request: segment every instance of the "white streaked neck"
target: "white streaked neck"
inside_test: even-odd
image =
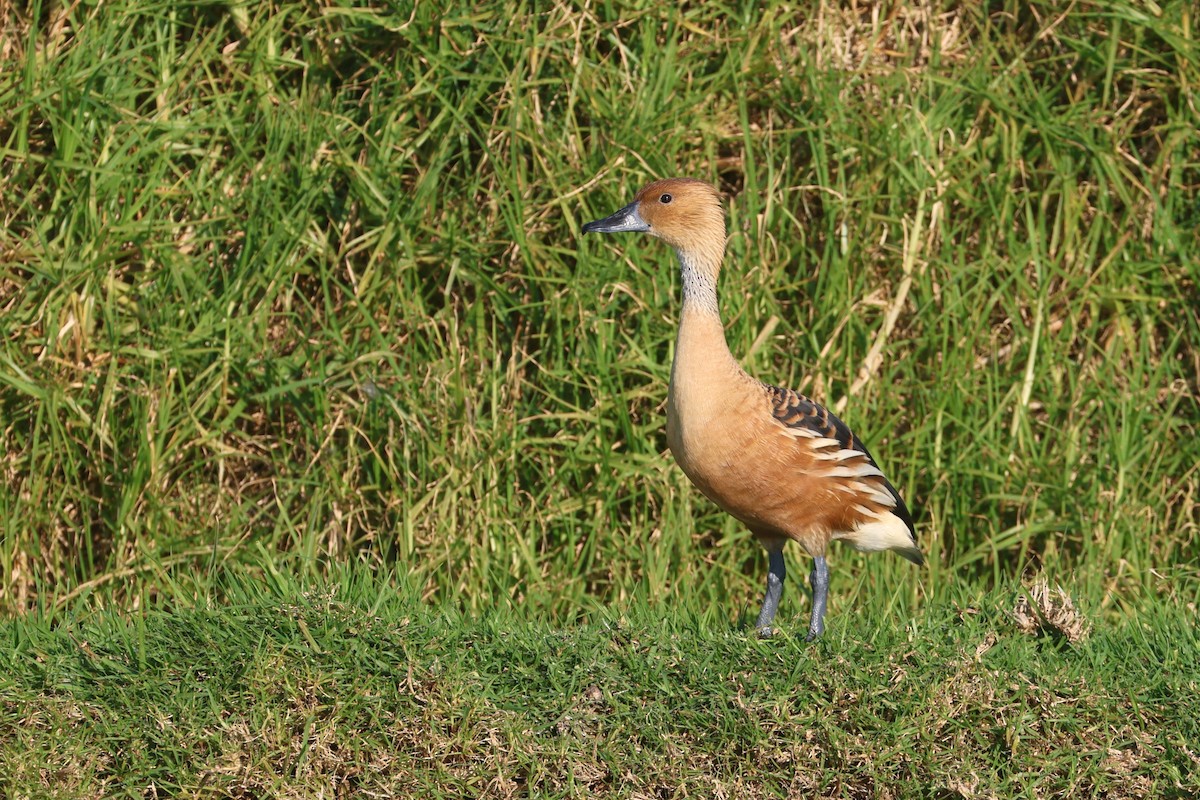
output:
[[[680,263],[684,310],[702,312],[719,318],[719,313],[716,280],[717,270],[710,268],[694,255],[680,250],[676,252]]]

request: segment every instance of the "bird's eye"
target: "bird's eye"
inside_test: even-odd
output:
[[[660,196],[660,203],[667,204],[671,203],[673,199],[672,195],[668,193],[665,193]]]

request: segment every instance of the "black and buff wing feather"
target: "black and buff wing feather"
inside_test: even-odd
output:
[[[877,478],[895,501],[893,513],[902,520],[916,541],[914,522],[904,501],[896,489],[884,475],[868,449],[843,421],[823,406],[809,398],[793,390],[764,384],[770,398],[774,417],[786,427],[805,430],[813,436],[836,441],[841,449],[859,451],[878,472]]]

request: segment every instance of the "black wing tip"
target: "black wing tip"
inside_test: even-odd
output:
[[[915,543],[916,537],[915,524],[910,511],[903,499],[893,485],[885,477],[884,482],[887,489],[895,500],[896,505],[892,512],[903,521],[907,527]]]
[[[884,479],[885,485],[896,501],[896,505],[892,512],[896,516],[905,524],[909,531],[913,546],[897,550],[900,555],[917,566],[925,566],[926,560],[917,543],[915,525],[910,512],[902,498],[889,480]]]

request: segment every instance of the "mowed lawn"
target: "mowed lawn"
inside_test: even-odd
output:
[[[1200,58],[1192,3],[645,4],[115,3],[0,5],[0,636],[0,788],[10,797],[1192,797],[1200,790],[1198,603],[1200,599]],[[619,209],[651,178],[702,177],[725,193],[730,237],[720,296],[730,347],[752,374],[826,402],[860,434],[912,508],[928,566],[834,548],[827,637],[806,645],[808,558],[791,551],[777,637],[760,641],[748,627],[762,593],[767,561],[749,534],[691,487],[666,450],[663,410],[681,294],[672,254],[653,239],[580,239],[580,224]]]
[[[277,578],[227,584],[222,604],[134,614],[79,614],[57,628],[28,618],[3,623],[4,702],[0,724],[0,774],[9,797],[789,797],[1194,797],[1197,790],[1197,674],[1200,644],[1193,611],[1164,604],[1135,620],[1101,626],[1073,646],[1048,630],[1031,636],[1013,623],[1011,597],[995,593],[929,608],[913,620],[870,609],[834,621],[820,643],[805,643],[803,623],[766,641],[685,607],[624,607],[566,627],[504,611],[472,616],[422,603],[410,588],[351,569],[322,586]]]

